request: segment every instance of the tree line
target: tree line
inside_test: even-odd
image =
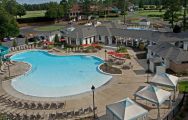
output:
[[[25,11],[24,7],[16,2],[15,0],[0,0],[0,40],[1,40],[6,37],[13,37],[18,35],[19,34],[19,30],[17,22],[15,18],[16,16],[20,16],[24,14],[24,13],[21,12]]]

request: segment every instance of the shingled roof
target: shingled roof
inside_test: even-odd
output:
[[[154,31],[146,30],[131,30],[125,29],[125,27],[124,25],[120,25],[116,23],[111,22],[106,22],[100,26],[95,27],[93,26],[76,26],[74,31],[70,31],[65,35],[74,38],[83,38],[93,36],[99,36],[97,35],[106,36],[115,36],[136,38],[140,38],[155,42],[159,43],[162,42],[169,42],[184,41],[188,41],[188,31],[186,32],[177,33],[165,32]]]
[[[188,52],[183,50],[180,48],[176,47],[171,44],[166,42],[162,42],[162,43],[152,46],[148,46],[148,49],[155,53],[156,54],[166,59],[171,60],[176,63],[180,63],[184,61],[188,61]]]

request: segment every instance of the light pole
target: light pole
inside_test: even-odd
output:
[[[107,60],[106,57],[107,50],[105,49],[104,53],[105,51],[105,62]]]
[[[96,86],[92,85],[91,89],[93,93],[93,117],[95,120],[95,101],[94,97],[95,87]]]
[[[146,73],[147,71],[147,84],[149,81],[149,66],[150,62],[148,58],[147,63],[148,67]]]

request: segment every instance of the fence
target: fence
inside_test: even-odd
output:
[[[168,113],[167,113],[163,119],[164,120],[173,120],[178,113],[182,107],[184,102],[185,96],[185,92],[184,94],[180,94],[178,97],[177,102],[175,107],[173,107],[173,109]]]

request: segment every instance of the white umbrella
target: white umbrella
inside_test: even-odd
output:
[[[119,120],[130,120],[140,118],[146,117],[148,112],[148,111],[143,108],[129,98],[125,98],[127,99],[124,99],[115,103],[111,104],[106,107],[107,112],[108,120],[114,120],[115,118]],[[113,117],[108,117],[111,116]]]
[[[138,97],[139,97],[146,100],[156,104],[158,108],[158,118],[160,118],[160,111],[159,106],[171,97],[171,93],[167,91],[164,90],[152,85],[149,85],[145,87],[139,91],[135,93],[135,98]]]
[[[160,86],[164,86],[169,87],[174,89],[174,101],[175,99],[176,89],[178,81],[178,77],[165,73],[160,73],[162,74],[156,74],[150,82],[150,83],[155,84]]]

